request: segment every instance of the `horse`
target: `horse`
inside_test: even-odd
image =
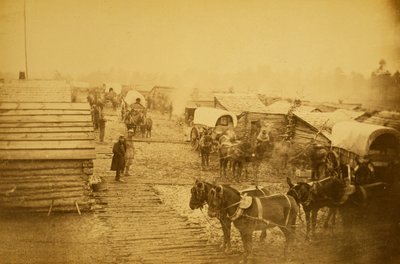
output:
[[[220,217],[225,214],[234,224],[241,234],[244,250],[243,259],[245,263],[252,252],[252,233],[256,230],[262,230],[273,227],[279,227],[283,233],[286,239],[284,250],[285,257],[287,256],[288,250],[294,238],[296,218],[299,211],[299,207],[293,197],[283,194],[278,194],[261,197],[250,197],[251,203],[244,206],[247,203],[242,203],[242,196],[240,192],[229,186],[218,185],[209,191],[207,202],[208,204],[208,215],[211,217]]]
[[[246,173],[246,178],[248,178],[247,164],[255,157],[255,149],[250,142],[246,141],[242,141],[231,149],[230,153],[231,157],[230,157],[232,164],[232,171],[233,179],[236,179],[237,182],[240,182],[240,180],[242,173],[242,172],[244,168]]]
[[[144,124],[144,120],[145,116],[144,113],[139,112],[132,110],[131,111],[131,117],[132,115],[131,123],[132,121],[131,125],[134,132],[134,134],[135,136],[137,132],[141,132],[140,131],[142,124]]]
[[[232,158],[231,156],[233,149],[237,144],[238,143],[232,143],[232,139],[227,135],[225,134],[218,138],[219,146],[218,154],[219,152],[220,170],[220,177],[225,179],[226,175],[226,171],[228,167],[228,164],[231,163]]]
[[[191,189],[191,196],[189,206],[192,210],[197,209],[202,209],[204,205],[208,203],[208,194],[215,186],[207,182],[203,181],[196,180],[194,185]],[[231,233],[231,225],[232,221],[228,218],[226,213],[221,213],[219,219],[222,228],[224,237],[224,241],[221,248],[228,252],[231,248],[231,243],[230,239]],[[269,191],[264,188],[260,188],[256,187],[255,189],[245,190],[240,193],[245,194],[250,196],[254,196],[261,197],[269,195]],[[260,238],[261,242],[265,241],[267,235],[266,233],[266,229],[263,229]]]
[[[293,184],[290,178],[287,176],[287,182],[289,186],[289,190],[287,194],[294,198],[297,203],[302,206],[305,213],[307,229],[305,238],[310,239],[310,230],[313,237],[315,235],[315,231],[318,212],[322,207],[329,207],[329,212],[324,224],[325,227],[328,227],[329,221],[332,217],[332,224],[335,225],[335,217],[337,210],[337,208],[340,204],[344,193],[345,187],[343,182],[336,178],[330,177],[314,182],[311,184],[304,182],[298,182],[297,184]]]
[[[151,134],[153,122],[151,118],[149,117],[144,116],[144,118],[142,124],[141,123],[140,128],[142,136],[142,137],[149,138],[151,138]]]

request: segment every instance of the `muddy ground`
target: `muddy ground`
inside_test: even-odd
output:
[[[159,113],[149,113],[154,120],[153,137],[147,142],[135,142],[136,154],[131,176],[125,177],[126,183],[115,183],[114,173],[109,171],[112,156],[111,152],[112,144],[125,129],[117,114],[109,110],[105,143],[96,143],[95,174],[101,176],[105,182],[106,190],[92,194],[92,198],[95,203],[90,211],[79,217],[76,213],[44,215],[0,215],[0,263],[237,263],[242,249],[239,233],[233,228],[232,246],[234,251],[227,255],[218,248],[222,241],[222,234],[219,222],[206,216],[206,210],[191,210],[188,205],[190,196],[190,189],[196,177],[209,181],[219,181],[217,156],[211,156],[211,167],[201,171],[199,154],[192,151],[190,145],[183,142],[185,129]],[[296,241],[289,260],[283,258],[283,234],[277,229],[269,229],[266,244],[258,243],[258,232],[254,234],[254,263],[398,263],[396,257],[388,258],[394,253],[386,251],[398,240],[387,240],[387,234],[391,231],[385,221],[378,217],[378,225],[365,222],[366,214],[355,216],[357,224],[351,234],[344,230],[339,216],[335,228],[323,229],[320,223],[326,214],[323,210],[320,214],[317,238],[311,242],[305,240],[305,223],[298,219]],[[273,193],[282,193],[287,191],[285,180],[286,176],[292,176],[290,171],[277,173],[274,162],[261,166],[258,184],[263,185]],[[232,185],[240,190],[255,184],[253,179]]]

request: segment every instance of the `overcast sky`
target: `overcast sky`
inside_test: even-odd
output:
[[[217,73],[233,72],[260,65],[269,65],[278,69],[329,70],[339,66],[348,72],[355,71],[367,74],[376,66],[379,59],[386,58],[390,69],[400,68],[399,54],[400,38],[399,26],[395,24],[391,8],[385,0],[331,0],[327,1],[319,0],[242,1],[226,0],[197,1],[179,0],[138,1],[118,0],[27,0],[27,34],[30,75],[59,72],[74,75],[112,67],[135,71],[147,72],[180,73],[188,69],[199,69]],[[17,72],[24,69],[23,0],[0,0],[0,72]]]

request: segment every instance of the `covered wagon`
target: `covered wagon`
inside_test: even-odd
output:
[[[237,124],[237,120],[236,115],[232,113],[225,110],[213,108],[205,107],[198,107],[194,113],[193,125],[191,129],[190,138],[191,143],[194,150],[198,150],[199,141],[205,130],[212,130],[212,136],[215,140],[216,135],[228,130],[233,130]]]
[[[386,169],[389,164],[400,152],[400,132],[392,128],[382,126],[349,121],[337,123],[332,130],[332,149],[338,154],[341,164],[348,165],[353,168],[357,168],[358,163],[361,161],[367,161],[373,166],[376,179],[374,180],[384,180]]]

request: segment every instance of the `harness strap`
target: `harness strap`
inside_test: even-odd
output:
[[[255,197],[256,205],[257,203],[258,214],[258,218],[259,220],[263,220],[263,207],[261,203],[261,200],[257,197]]]
[[[290,218],[290,214],[292,209],[292,205],[288,196],[286,195],[283,196],[287,199],[289,206],[289,211],[288,211],[285,223],[285,226],[288,226],[289,218]]]

